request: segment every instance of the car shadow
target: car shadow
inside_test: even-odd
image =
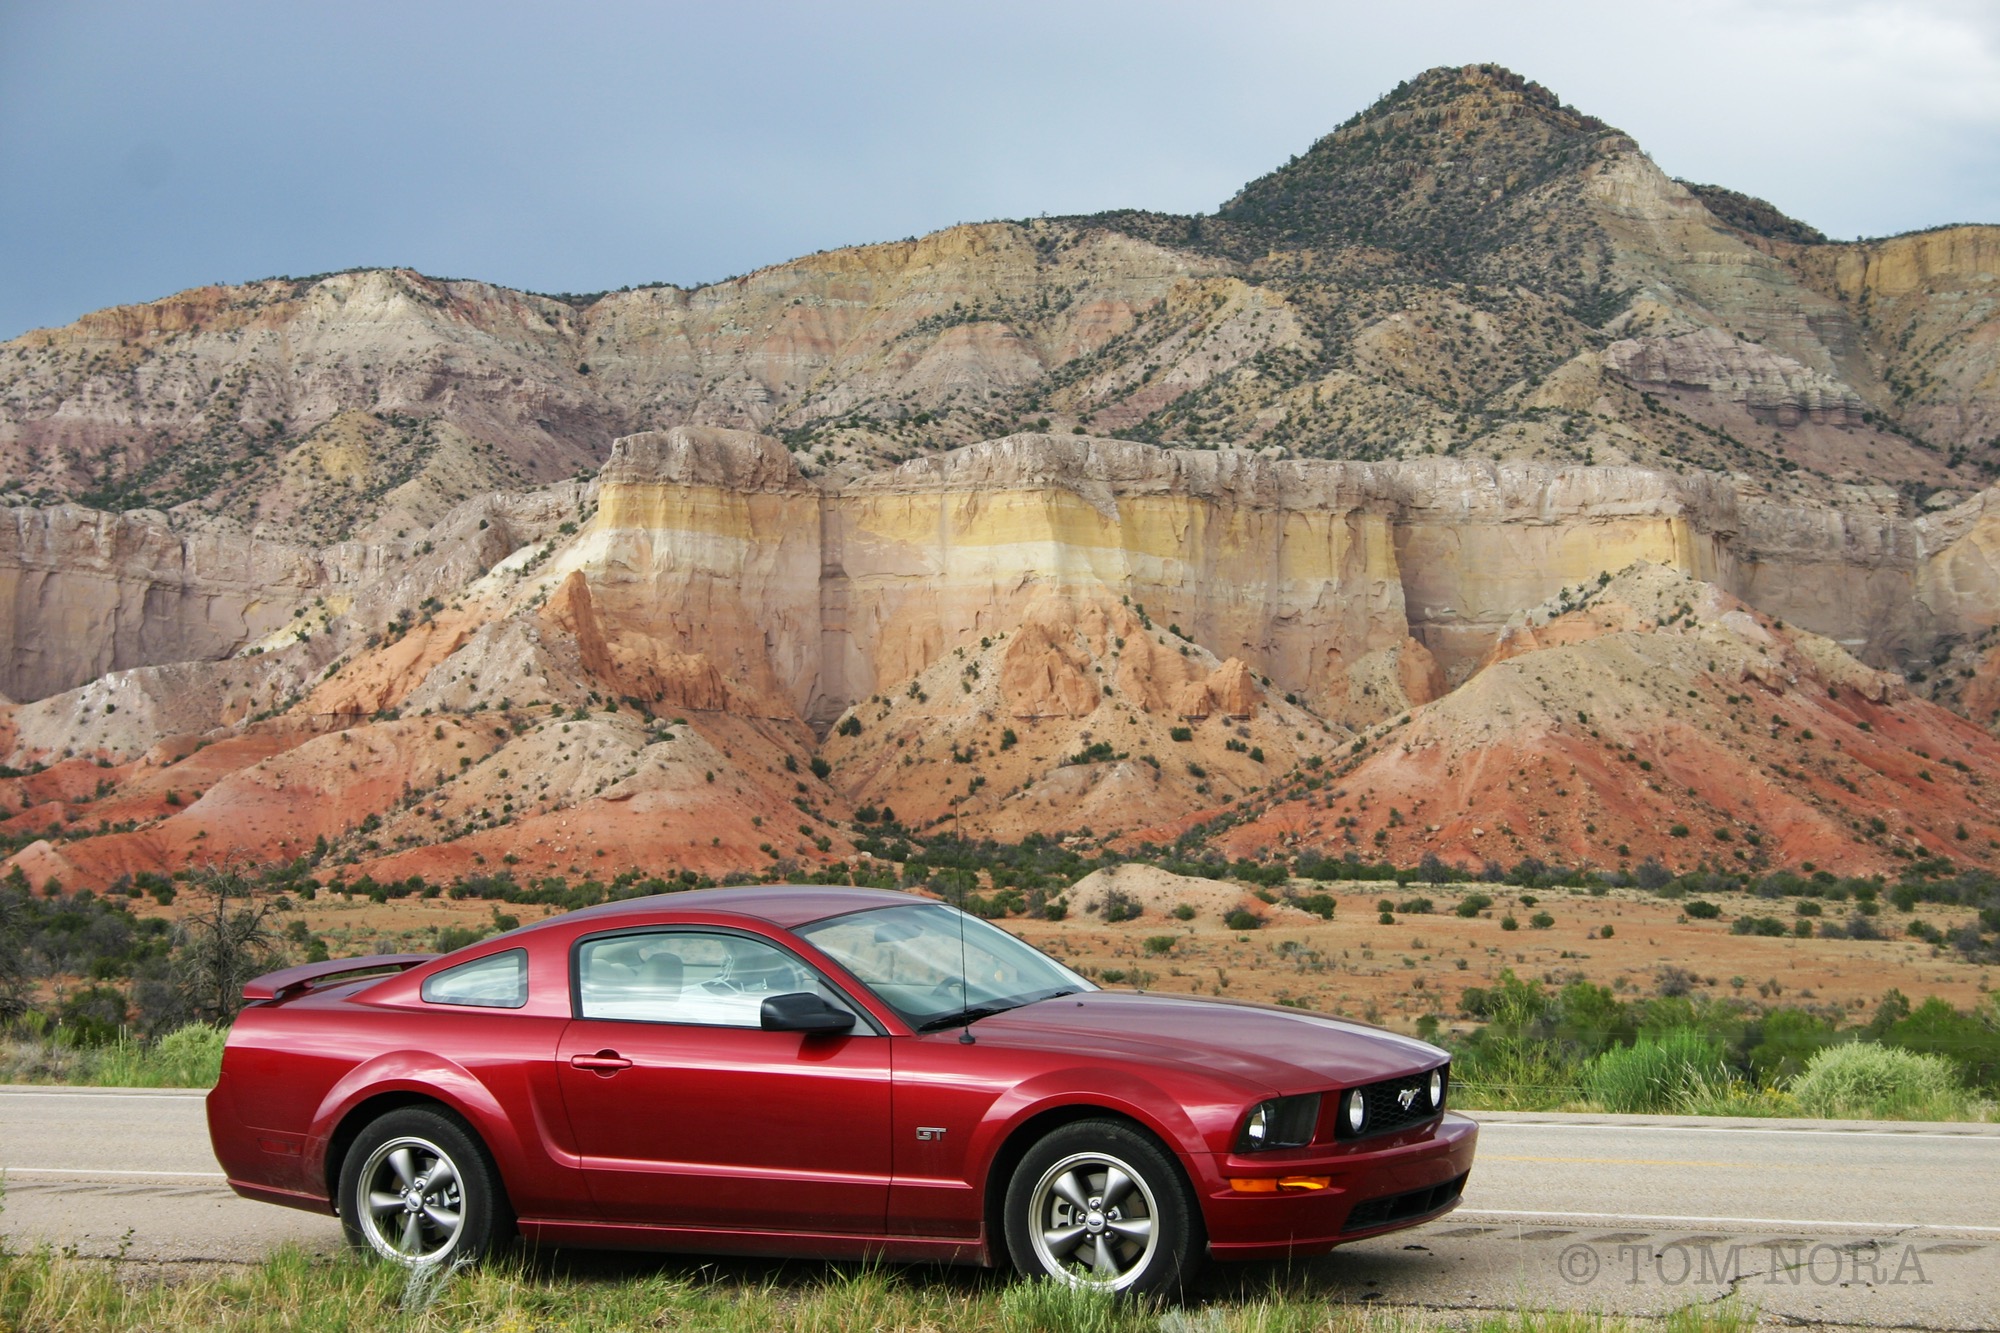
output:
[[[904,1284],[942,1287],[969,1296],[995,1292],[1018,1280],[1012,1269],[905,1262],[752,1257],[520,1246],[515,1252],[529,1277],[588,1283],[616,1283],[649,1277],[744,1288],[804,1292],[876,1274]],[[1344,1248],[1327,1255],[1292,1260],[1209,1263],[1177,1302],[1187,1306],[1281,1298],[1358,1305],[1388,1299],[1388,1293],[1435,1275],[1438,1258],[1420,1243],[1393,1248]]]

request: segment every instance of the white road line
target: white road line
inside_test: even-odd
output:
[[[2000,1235],[2000,1227],[1946,1222],[1914,1222],[1662,1215],[1563,1211],[1537,1211],[1472,1208],[1463,1208],[1449,1216],[1456,1219],[1475,1217],[1628,1222],[1714,1226],[1743,1224],[1822,1229],[1856,1229],[1872,1231],[1922,1230],[1927,1231],[1965,1231]]]
[[[202,1172],[88,1168],[84,1167],[38,1167],[0,1166],[0,1175],[21,1174],[68,1176],[97,1176],[206,1179],[223,1180],[227,1178],[222,1172]]]
[[[1596,1130],[1634,1132],[1683,1132],[1705,1134],[1723,1134],[1730,1133],[1772,1135],[1782,1134],[1848,1138],[1870,1137],[1893,1140],[1923,1139],[2000,1145],[2000,1134],[1984,1133],[1955,1133],[1922,1131],[1761,1128],[1734,1126],[1567,1124],[1558,1122],[1502,1121],[1478,1121],[1482,1133],[1506,1129],[1561,1130]]]
[[[115,1101],[124,1101],[146,1099],[164,1099],[180,1101],[196,1101],[205,1098],[206,1090],[190,1090],[178,1092],[129,1091],[120,1089],[82,1090],[51,1090],[0,1088],[0,1101],[10,1098],[55,1097],[88,1098]]]

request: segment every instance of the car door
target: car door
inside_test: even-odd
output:
[[[608,1221],[709,1229],[880,1235],[885,1225],[890,1175],[891,1041],[850,1001],[789,950],[754,934],[720,929],[656,928],[583,937],[572,948],[574,1018],[559,1044],[558,1074],[591,1197]],[[762,1030],[759,1017],[765,997],[812,990],[857,1014],[851,1032],[820,1034]]]

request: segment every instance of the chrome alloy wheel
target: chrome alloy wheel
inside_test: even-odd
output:
[[[361,1169],[357,1223],[370,1246],[384,1257],[409,1265],[439,1262],[452,1254],[464,1230],[464,1198],[458,1168],[443,1150],[425,1138],[405,1135],[389,1139],[373,1151]]]
[[[1076,1286],[1122,1289],[1137,1280],[1146,1269],[1160,1243],[1155,1224],[1159,1211],[1151,1188],[1137,1168],[1105,1152],[1083,1152],[1061,1158],[1042,1175],[1030,1196],[1029,1238],[1036,1257],[1045,1273]]]

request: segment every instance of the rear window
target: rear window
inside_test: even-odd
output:
[[[527,971],[525,950],[515,949],[468,962],[432,975],[423,982],[420,994],[428,1003],[478,1007],[521,1008],[527,1001]]]

